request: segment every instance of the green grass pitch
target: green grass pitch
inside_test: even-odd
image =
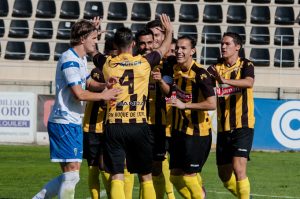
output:
[[[45,183],[59,174],[60,170],[58,164],[49,162],[49,148],[46,146],[40,146],[0,145],[0,199],[17,198],[31,198],[34,194],[40,190]],[[293,199],[300,198],[300,152],[251,152],[251,160],[248,165],[248,174],[250,181],[252,198],[263,199],[273,198],[284,199]],[[207,193],[207,199],[235,199],[223,187],[217,176],[215,161],[215,153],[211,152],[208,160],[202,171],[202,175]],[[90,198],[87,183],[87,165],[85,160],[82,165],[80,173],[81,179],[76,188],[76,198],[81,199]],[[134,190],[134,198],[138,198],[138,183],[136,179]],[[181,197],[176,193],[177,199]],[[105,196],[101,198],[107,198]]]

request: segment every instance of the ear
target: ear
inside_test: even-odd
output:
[[[191,49],[191,55],[190,53],[191,58],[196,52],[196,49],[194,48]]]
[[[85,43],[85,39],[82,37],[80,37],[80,42],[81,44]]]
[[[133,40],[131,45],[133,49],[136,45],[136,42],[134,41]]]
[[[241,49],[241,45],[236,45],[236,51],[239,51]]]

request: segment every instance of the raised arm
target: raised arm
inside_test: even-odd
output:
[[[101,31],[101,19],[98,15],[97,17],[94,17],[92,21],[96,30],[97,30],[98,34],[98,40],[100,40],[101,36],[102,33],[106,31]],[[97,54],[99,53],[97,49],[96,49],[91,53],[90,52],[89,56],[93,57]]]
[[[158,51],[161,53],[162,57],[169,51],[171,45],[172,39],[173,27],[171,23],[170,18],[168,15],[164,14],[163,13],[160,17],[161,22],[165,30],[165,38],[162,44],[157,50]]]

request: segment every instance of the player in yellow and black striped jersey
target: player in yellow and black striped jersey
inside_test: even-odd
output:
[[[173,187],[169,179],[170,173],[168,161],[166,152],[167,148],[166,131],[166,107],[165,98],[162,94],[160,89],[158,83],[150,77],[149,84],[149,89],[146,107],[148,123],[154,139],[153,150],[153,162],[152,177],[156,195],[156,198],[163,198],[166,193],[168,199],[175,199]],[[156,43],[155,47],[158,48],[162,43],[164,39],[164,32],[162,29],[161,24],[159,20],[155,20],[149,22],[144,29],[140,30],[135,35],[136,44],[137,48],[137,53],[143,55],[147,54],[152,52],[154,47],[154,31],[156,36]],[[155,66],[151,71],[156,71],[158,70],[165,74],[164,70],[169,68],[165,61],[165,55],[162,61],[161,60],[159,65]],[[173,44],[173,38],[172,41]]]
[[[92,199],[98,199],[100,196],[100,192],[99,169],[100,169],[102,180],[108,197],[110,197],[110,174],[104,170],[103,156],[104,138],[103,134],[105,125],[106,115],[106,103],[92,102],[87,102],[86,106],[85,113],[83,120],[84,141],[84,145],[83,156],[87,159],[88,165],[88,183]],[[91,77],[99,82],[105,83],[104,77],[102,71],[102,67],[103,63],[98,63],[97,56],[100,54],[96,51],[91,54],[95,67],[91,72]],[[134,182],[134,174],[130,174],[125,167],[124,172],[125,183],[124,186],[125,195],[126,199],[132,198],[132,193]],[[106,56],[111,55],[117,55],[117,50],[114,46],[112,39],[106,39],[104,47],[104,53]]]
[[[208,156],[211,145],[211,122],[207,110],[213,110],[216,106],[216,101],[211,79],[209,73],[199,64],[194,61],[192,57],[195,52],[195,40],[189,36],[183,36],[178,39],[176,47],[176,63],[173,68],[173,73],[174,85],[167,85],[165,81],[159,76],[153,78],[159,80],[162,90],[166,93],[175,92],[175,99],[170,98],[173,107],[172,112],[173,117],[172,122],[172,134],[170,144],[170,158],[171,180],[175,187],[184,198],[203,198],[201,177],[197,178],[197,173],[200,172]]]
[[[88,183],[91,196],[92,199],[98,199],[100,196],[100,184],[99,177],[100,171],[108,196],[109,194],[108,185],[108,181],[106,180],[110,175],[104,172],[103,157],[103,152],[104,138],[103,134],[104,130],[104,125],[106,114],[106,102],[102,101],[96,102],[87,102],[84,115],[83,122],[83,129],[84,133],[83,138],[83,158],[87,159],[88,167]],[[100,67],[98,63],[94,62],[95,67],[91,72],[91,78],[98,82],[105,83],[104,77],[102,71],[102,67]],[[106,40],[104,50],[105,55],[114,55],[115,51],[112,40]],[[96,51],[92,56],[98,52]]]
[[[216,83],[218,122],[217,147],[217,161],[219,176],[223,182],[225,187],[236,196],[243,199],[250,197],[250,184],[246,172],[247,161],[251,150],[253,140],[255,119],[254,114],[253,84],[254,82],[254,66],[249,60],[239,57],[239,52],[242,47],[242,39],[237,33],[224,33],[221,43],[222,58],[218,60],[218,63],[209,67],[208,70]]]
[[[254,128],[255,119],[254,116],[254,107],[253,92],[253,88],[247,88],[235,87],[228,84],[222,83],[215,85],[218,98],[218,132],[229,131],[233,129],[245,127],[250,128]],[[224,59],[219,59],[217,64],[208,69],[214,77],[215,69],[217,73],[225,79],[239,80],[248,77],[254,79],[254,68],[253,63],[248,60],[244,58],[238,58],[233,65],[227,65]]]
[[[140,175],[142,191],[142,198],[156,198],[151,175],[152,161],[152,136],[147,123],[146,110],[146,103],[148,92],[148,88],[150,72],[153,67],[158,64],[163,54],[165,54],[169,48],[172,37],[172,28],[169,17],[163,14],[161,20],[166,30],[166,38],[160,48],[144,56],[139,55],[135,56],[132,55],[132,49],[134,44],[133,37],[131,30],[127,28],[121,28],[116,31],[114,38],[114,42],[117,46],[119,52],[118,56],[105,58],[102,56],[97,59],[106,59],[103,68],[105,80],[112,76],[119,78],[114,87],[122,88],[122,92],[115,101],[108,104],[107,123],[105,131],[105,140],[104,161],[108,171],[112,174],[111,189],[111,198],[124,198],[123,186],[124,186],[123,178],[124,162],[126,156],[127,167],[130,172],[138,173]]]

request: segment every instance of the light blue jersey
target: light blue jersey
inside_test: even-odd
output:
[[[72,92],[71,87],[75,85],[81,85],[84,90],[86,86],[86,81],[90,76],[87,67],[87,62],[86,57],[80,58],[72,48],[71,48],[64,52],[61,56],[57,64],[56,73],[56,96],[55,103],[49,118],[49,122],[61,124],[67,124],[71,123],[81,125],[84,111],[84,103],[78,100]]]

